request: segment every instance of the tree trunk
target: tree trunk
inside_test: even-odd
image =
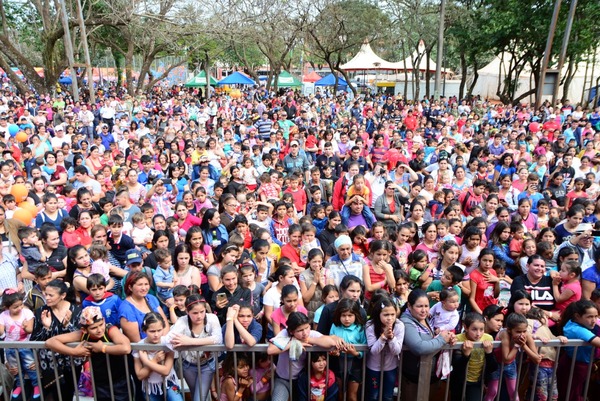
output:
[[[461,49],[460,54],[461,76],[461,81],[459,87],[459,99],[463,99],[464,91],[466,85],[467,75],[467,64],[464,50]]]
[[[125,64],[125,58],[122,53],[119,52],[113,48],[112,47],[111,52],[111,53],[115,62],[115,71],[117,75],[117,87],[119,87],[123,86],[123,71]]]
[[[11,82],[15,85],[18,91],[22,94],[24,94],[30,90],[25,83],[17,75],[11,68],[3,56],[0,53],[0,66],[5,72],[9,78]]]
[[[405,42],[406,41],[402,40],[402,57],[404,66],[404,85],[403,98],[405,102],[408,96],[408,71],[406,67],[406,59]]]
[[[467,96],[472,98],[473,94],[473,89],[474,89],[479,77],[478,70],[478,62],[474,59],[473,66],[473,79],[467,91]]]
[[[135,96],[133,81],[133,65],[134,49],[134,45],[133,41],[129,41],[128,44],[127,52],[125,55],[125,73],[126,79],[127,89],[130,95]]]
[[[567,73],[564,78],[563,90],[563,94],[561,99],[561,103],[565,104],[565,102],[568,98],[568,93],[572,79],[573,81],[575,71],[574,70],[575,63],[574,62],[574,57],[570,57],[569,60],[568,66]],[[585,77],[584,80],[585,82]]]

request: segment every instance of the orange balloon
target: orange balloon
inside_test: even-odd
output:
[[[15,138],[17,141],[22,143],[27,141],[28,139],[27,133],[23,131],[19,131],[16,135]]]
[[[12,218],[18,220],[28,226],[30,225],[33,219],[33,217],[29,211],[25,209],[19,208],[17,208],[14,213]]]
[[[37,215],[38,210],[36,206],[31,203],[27,201],[24,201],[20,203],[19,202],[18,206],[23,209],[24,209],[30,212],[30,214],[34,217],[38,216]]]
[[[17,203],[20,203],[26,200],[28,195],[28,191],[25,185],[23,184],[13,184],[11,188],[10,192],[15,198]]]

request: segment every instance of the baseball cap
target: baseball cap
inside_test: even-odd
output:
[[[290,147],[295,145],[299,146],[299,142],[295,140],[292,140],[290,143]]]
[[[127,265],[135,263],[143,263],[143,260],[141,255],[139,251],[135,249],[131,249],[126,252],[126,263]]]

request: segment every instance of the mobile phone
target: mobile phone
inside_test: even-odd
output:
[[[224,293],[220,293],[218,294],[217,295],[217,301],[220,302],[227,299],[227,295]]]

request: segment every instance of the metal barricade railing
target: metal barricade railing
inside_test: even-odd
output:
[[[257,354],[267,353],[268,344],[258,344],[254,346],[236,345],[232,350],[228,350],[222,345],[183,348],[179,351],[199,351],[196,365],[198,369],[197,378],[198,390],[201,395],[208,393],[210,398],[211,389],[216,389],[218,399],[220,399],[222,374],[219,368],[221,354],[225,352],[233,353],[233,366],[237,367],[238,353],[247,353],[251,361],[251,372],[256,372],[257,364]],[[36,370],[40,383],[48,381],[48,377],[42,377],[53,371],[54,379],[58,384],[61,376],[56,363],[56,355],[52,355],[53,368],[41,369],[39,351],[45,349],[44,342],[0,342],[0,349],[32,349]],[[425,355],[420,357],[420,369],[418,377],[416,400],[412,399],[405,401],[426,401],[430,399],[430,385],[434,359],[434,355]],[[373,395],[368,392],[366,358],[369,348],[365,345],[355,345],[356,350],[364,353],[360,363],[362,384],[359,389],[357,400],[374,400]],[[536,346],[555,347],[557,351],[554,363],[555,367],[550,389],[556,381],[556,371],[562,348],[588,346],[588,343],[578,340],[570,340],[564,345],[558,340],[552,340],[545,343],[536,340]],[[75,394],[63,394],[62,386],[58,386],[55,401],[69,401],[73,399],[79,401],[81,397],[77,388],[78,378],[76,373],[77,369],[73,358],[69,358],[68,371],[64,371],[62,375],[70,375],[75,385]],[[342,368],[341,378],[336,376],[342,401],[348,401],[347,386],[351,363],[347,354],[343,354],[338,358]],[[395,379],[393,400],[400,401],[403,378],[402,372],[403,352],[399,357],[397,374]],[[186,382],[184,378],[184,367],[182,358],[178,358],[174,364],[182,391],[187,391],[197,387]],[[131,344],[132,351],[170,351],[162,345],[138,344]],[[213,377],[210,381],[210,389],[203,388],[202,367],[214,363],[215,371],[211,373]],[[0,375],[3,399],[9,400],[12,388],[10,382],[5,375]],[[128,379],[136,373],[130,369],[130,355],[123,355],[125,372],[116,372]],[[110,396],[114,401],[113,375],[109,358],[106,354]],[[326,352],[331,350],[316,347],[305,348],[307,364],[310,366],[313,352]],[[270,390],[274,390],[276,369],[273,356],[269,356],[271,369]],[[382,369],[379,373],[379,393],[376,401],[383,401],[384,373]],[[451,396],[450,389],[452,374],[444,380],[446,387],[443,397],[444,401],[449,400]],[[127,382],[128,400],[135,400],[135,386],[130,378]],[[21,367],[21,357],[17,351],[18,377],[23,385],[26,374]],[[566,394],[570,394],[575,366],[574,358],[569,370],[569,378]],[[443,350],[449,351],[451,361],[453,352],[462,348],[462,342],[452,346],[444,346]],[[534,390],[539,368],[537,364],[529,376]],[[584,394],[588,392],[593,359],[588,366]],[[518,363],[517,384],[520,381],[524,360],[521,352]],[[500,381],[497,397],[499,401],[503,380],[502,375],[504,364],[500,363]],[[257,385],[254,381],[249,399],[258,399]],[[200,359],[202,353],[212,353],[211,358],[202,366]],[[328,352],[326,360],[326,378],[329,378],[330,362],[332,357]],[[461,384],[462,394],[458,399],[465,400],[465,391],[467,377],[465,373],[465,382]],[[91,381],[94,389],[97,383],[91,362]],[[306,388],[309,400],[311,392],[310,376]],[[532,390],[527,401],[534,401],[536,393]],[[23,392],[20,398],[24,401],[32,396]],[[474,349],[483,348],[482,343],[473,343]],[[234,378],[238,384],[237,369],[233,368]],[[289,382],[290,392],[294,385],[290,374]],[[45,395],[42,390],[40,400],[45,401]],[[499,348],[500,342],[496,341],[493,348]],[[289,372],[292,372],[292,361],[290,360]],[[483,400],[483,386],[480,399]],[[163,392],[167,390],[163,382]],[[144,399],[149,400],[147,393]]]

